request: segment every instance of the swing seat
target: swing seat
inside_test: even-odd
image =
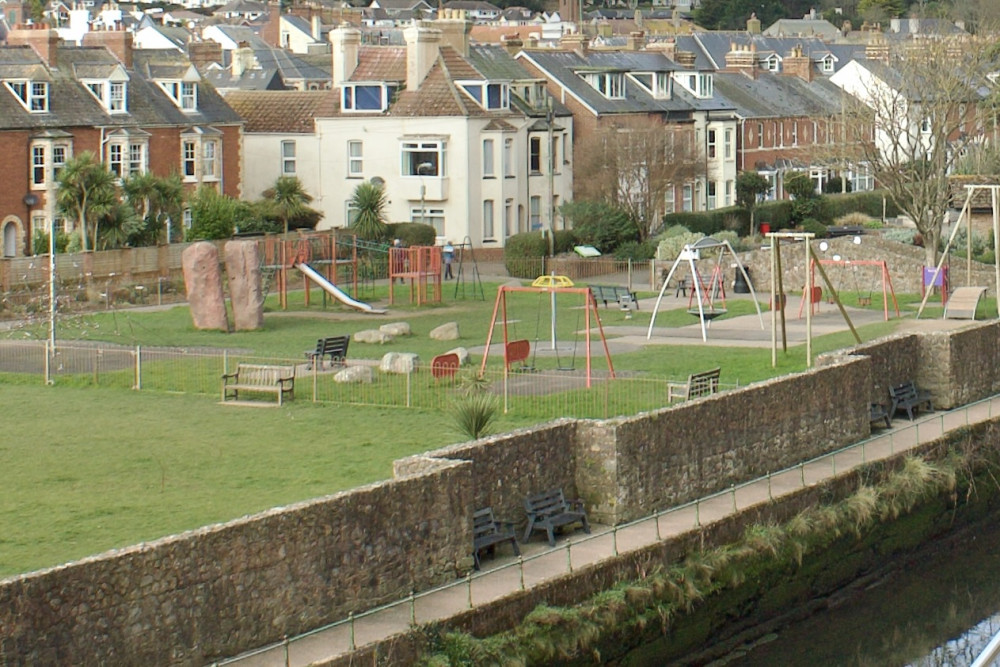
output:
[[[715,308],[708,309],[705,309],[703,315],[705,320],[710,321],[727,313],[727,309]],[[702,314],[696,307],[688,310],[688,313],[696,317],[700,317]]]

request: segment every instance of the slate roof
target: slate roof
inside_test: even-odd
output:
[[[520,81],[537,79],[526,70],[502,47],[498,45],[470,45],[469,54],[469,61],[486,79],[498,81]]]
[[[335,91],[235,91],[226,96],[226,100],[239,115],[246,121],[245,132],[278,133],[298,133],[309,134],[315,131],[314,118],[335,115],[339,110],[339,94]]]
[[[749,33],[745,31],[715,31],[694,33],[690,36],[678,36],[677,40],[678,48],[684,50],[700,50],[698,65],[705,61],[705,66],[715,69],[725,68],[725,57],[734,43],[743,46],[753,45],[760,56],[771,51],[785,59],[794,48],[801,46],[804,55],[808,55],[814,62],[830,52],[836,56],[835,71],[855,57],[863,57],[865,47],[856,45],[834,45],[813,37],[775,37]],[[702,54],[706,60],[701,60]]]
[[[689,94],[678,85],[674,85],[671,99],[656,99],[640,86],[626,77],[624,99],[608,99],[580,77],[576,72],[591,71],[660,72],[687,71],[660,53],[651,51],[639,52],[593,52],[584,57],[575,52],[538,50],[525,53],[555,80],[570,91],[598,114],[647,113],[660,113],[672,118],[686,118],[694,111],[721,111],[732,110],[732,105],[718,98],[701,99]]]
[[[111,53],[100,47],[62,47],[57,50],[58,68],[47,68],[29,46],[0,47],[0,72],[7,67],[29,67],[45,71],[49,81],[49,112],[29,113],[6,88],[0,87],[0,129],[29,129],[40,130],[81,126],[136,128],[140,126],[182,126],[241,123],[241,119],[222,99],[210,85],[198,84],[198,111],[183,113],[149,76],[148,62],[180,55],[173,52],[134,51],[135,69],[129,72],[126,103],[128,112],[123,114],[109,114],[81,83],[73,78],[75,72],[110,72],[119,63]]]
[[[714,76],[714,92],[734,106],[738,115],[743,118],[780,118],[803,117],[823,118],[837,114],[843,109],[842,101],[847,94],[823,77],[808,83],[797,76],[773,74],[768,72],[761,72],[756,80],[740,73],[719,73]]]
[[[303,81],[329,82],[331,78],[330,70],[318,67],[312,64],[308,60],[284,50],[272,47],[257,35],[252,28],[245,26],[226,26],[220,25],[215,28],[237,43],[246,43],[253,51],[259,65],[264,70],[277,69],[285,82]],[[225,63],[227,66],[232,53],[224,52]],[[328,54],[325,58],[329,60]]]
[[[826,39],[835,39],[840,37],[840,31],[835,25],[824,19],[779,19],[762,32],[767,36],[814,36]]]
[[[239,77],[234,77],[229,70],[218,68],[211,68],[202,74],[203,78],[217,89],[223,91],[245,90],[249,91],[272,90],[285,90],[284,82],[276,68],[266,69],[253,69],[246,71]],[[228,100],[230,92],[224,92]]]

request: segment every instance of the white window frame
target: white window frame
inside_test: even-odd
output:
[[[281,168],[281,174],[285,176],[294,176],[297,172],[297,148],[295,140],[284,140],[280,142]]]
[[[198,141],[194,139],[183,139],[181,145],[181,175],[183,180],[188,181],[196,181],[198,178],[198,166],[197,162],[198,150]]]
[[[724,206],[728,207],[733,205],[733,199],[734,181],[728,179],[725,183],[724,202]]]
[[[221,154],[219,141],[215,139],[202,139],[202,149],[201,153],[202,163],[202,180],[211,181],[218,181],[221,176]]]
[[[495,166],[494,143],[494,139],[490,138],[485,138],[482,143],[482,177],[491,179],[495,177]]]
[[[758,122],[757,125],[758,138],[757,139],[757,148],[763,148],[764,144],[764,125],[762,122]]]
[[[340,93],[341,109],[344,113],[382,113],[388,110],[394,95],[398,89],[398,85],[391,85],[384,82],[351,82],[342,84]],[[365,91],[377,89],[379,95],[376,106],[366,106],[360,109],[357,104],[357,97],[359,88]]]
[[[708,159],[715,159],[717,156],[717,134],[715,129],[709,128],[706,135],[706,155]]]
[[[690,184],[685,184],[682,188],[682,212],[691,212],[694,210],[693,205],[693,186]]]
[[[514,139],[509,137],[504,139],[504,152],[503,157],[504,165],[504,176],[507,178],[511,178],[516,175],[513,151],[514,145]]]
[[[127,176],[126,156],[128,143],[116,141],[108,144],[107,149],[107,165],[109,170],[120,180]]]
[[[348,178],[359,178],[363,177],[363,165],[364,161],[363,150],[363,142],[359,140],[350,140],[347,142],[348,164]]]
[[[510,83],[491,81],[470,81],[455,81],[459,88],[469,97],[475,101],[482,109],[490,111],[509,110],[510,90]],[[490,94],[495,91],[495,95]]]
[[[733,138],[733,134],[732,129],[726,128],[724,131],[724,148],[723,155],[724,159],[728,160],[732,158]]]
[[[88,91],[100,104],[106,112],[113,114],[127,113],[127,85],[125,81],[90,80],[81,81]]]
[[[445,213],[443,208],[436,207],[420,206],[419,204],[416,206],[411,206],[410,217],[410,221],[428,224],[434,227],[436,236],[444,236]]]
[[[532,195],[529,200],[529,231],[536,231],[542,229],[541,210],[541,197],[537,195]]]
[[[513,228],[514,221],[513,214],[514,201],[511,197],[505,200],[504,209],[504,228],[505,236],[508,237],[514,233]]]
[[[440,178],[446,175],[447,142],[442,139],[406,139],[401,142],[401,177],[421,177]],[[420,166],[429,165],[426,173],[420,173]]]
[[[528,167],[529,174],[539,174],[543,173],[542,166],[542,145],[541,136],[536,135],[534,136],[529,136]]]
[[[31,113],[47,113],[49,109],[49,101],[48,97],[49,88],[47,82],[20,79],[3,81],[6,86],[24,108]]]
[[[491,199],[483,200],[483,240],[485,241],[490,240],[491,241],[495,240],[494,215],[495,209],[495,202]]]
[[[706,194],[707,198],[706,205],[706,210],[713,210],[717,208],[717,183],[711,180],[707,182],[707,189]]]
[[[665,188],[664,199],[664,210],[666,214],[676,213],[676,194],[675,189],[672,185]]]
[[[607,99],[625,99],[625,74],[622,72],[591,72],[582,74],[582,78],[593,88],[600,93]]]
[[[48,182],[48,170],[49,170],[47,145],[43,143],[34,143],[31,147],[31,171],[30,176],[31,188],[36,189],[45,188]]]
[[[834,73],[835,62],[834,61],[834,56],[828,55],[823,57],[821,61],[821,71],[826,74]]]
[[[185,112],[192,112],[197,111],[198,105],[197,85],[193,82],[175,80],[171,81],[161,81],[157,83],[161,88],[172,100],[178,108]]]
[[[64,143],[58,143],[52,145],[52,180],[55,182],[60,172],[65,165],[66,161],[71,158],[71,146]]]

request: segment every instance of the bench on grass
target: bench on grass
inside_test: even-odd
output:
[[[520,556],[520,551],[513,527],[513,523],[496,521],[491,507],[475,510],[473,517],[474,531],[474,549],[473,553],[475,570],[479,570],[481,566],[481,553],[485,551],[494,552],[497,545],[506,542],[510,542],[515,556]]]
[[[524,504],[528,519],[523,541],[528,541],[533,531],[544,530],[547,535],[549,546],[555,546],[555,531],[565,526],[580,523],[585,533],[590,533],[589,522],[581,500],[566,501],[562,488],[547,491],[529,496],[525,499]]]
[[[294,398],[294,386],[295,366],[283,366],[239,363],[235,372],[222,375],[222,399],[224,403],[230,397],[234,400],[238,400],[240,391],[255,393],[273,393],[277,395],[278,405],[282,405],[284,395],[288,394],[288,398]]]
[[[306,351],[305,356],[308,361],[307,366],[307,370],[311,370],[314,363],[319,362],[319,367],[322,368],[323,358],[329,357],[331,365],[343,365],[346,360],[346,355],[350,338],[349,334],[331,337],[321,338],[317,340],[316,347],[312,350]]]
[[[621,303],[623,298],[632,301],[638,310],[638,302],[635,293],[624,287],[620,286],[598,285],[588,285],[593,294],[595,301],[602,301],[607,308],[610,302]]]
[[[668,403],[672,403],[675,399],[684,400],[710,395],[718,392],[721,369],[716,368],[712,370],[691,374],[686,383],[668,382]]]
[[[890,416],[894,415],[899,411],[905,411],[911,422],[914,418],[914,412],[925,406],[928,411],[933,410],[930,392],[917,389],[913,381],[909,381],[890,387],[891,406],[889,412]]]

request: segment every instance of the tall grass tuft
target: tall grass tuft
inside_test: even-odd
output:
[[[459,433],[474,440],[489,434],[491,426],[497,417],[498,403],[496,396],[488,393],[475,393],[457,399],[451,409],[451,413],[455,428]]]

